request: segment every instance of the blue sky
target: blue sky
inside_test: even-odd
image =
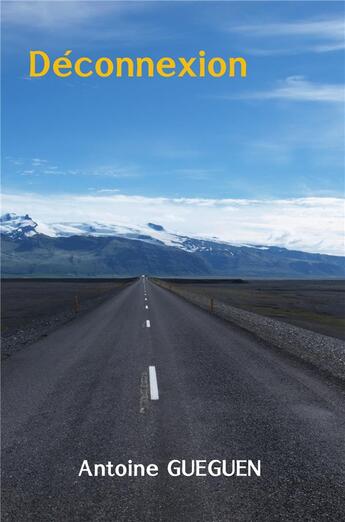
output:
[[[3,156],[3,192],[28,203],[28,194],[46,198],[114,196],[113,205],[121,198],[169,199],[268,201],[318,199],[316,213],[326,212],[331,198],[340,199],[344,194],[344,53],[344,4],[340,2],[28,2],[3,3]],[[67,48],[73,50],[72,56],[153,56],[195,56],[201,48],[210,56],[244,56],[248,65],[247,78],[195,79],[187,78],[119,79],[115,77],[80,79],[76,77],[61,79],[51,74],[41,79],[28,79],[29,49],[43,49],[52,57],[61,56]],[[284,233],[286,226],[284,222],[271,232]],[[163,222],[170,225],[169,216],[162,206]],[[225,222],[214,231],[221,236]],[[12,204],[14,199],[4,200],[4,206]],[[123,220],[129,219],[124,210]]]

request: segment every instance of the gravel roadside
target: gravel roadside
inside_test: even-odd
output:
[[[274,319],[266,317],[231,306],[215,300],[211,301],[207,296],[202,296],[163,281],[153,280],[157,284],[171,291],[193,303],[229,321],[254,334],[259,338],[309,363],[330,375],[345,382],[345,343],[339,339],[321,334]]]

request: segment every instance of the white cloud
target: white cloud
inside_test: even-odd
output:
[[[49,161],[44,159],[38,158],[33,158],[32,161],[32,166],[36,167],[45,166],[48,162]]]
[[[284,35],[289,36],[310,36],[329,39],[336,38],[340,40],[344,38],[345,24],[343,18],[339,17],[339,18],[312,20],[306,20],[286,22],[250,24],[232,27],[233,32],[234,31],[249,33],[253,36],[261,36],[265,37],[280,36]]]
[[[310,82],[302,76],[291,76],[282,81],[278,82],[277,86],[269,90],[246,92],[237,97],[241,99],[252,99],[265,100],[280,99],[292,101],[313,102],[331,102],[344,103],[345,95],[344,85],[338,84],[323,84]],[[222,98],[232,99],[232,96],[226,96]]]
[[[30,26],[32,27],[49,29],[70,26],[79,26],[93,20],[124,10],[125,6],[120,2],[103,2],[55,1],[51,2],[23,1],[11,1],[4,4],[3,15],[5,22],[9,24]]]
[[[101,194],[109,194],[118,193],[119,191],[119,189],[95,189],[91,188],[88,190]]]
[[[3,1],[2,12],[3,23],[7,30],[14,28],[12,36],[17,38],[22,37],[25,31],[37,31],[52,34],[56,37],[66,39],[67,33],[69,40],[77,38],[85,38],[89,41],[98,42],[120,40],[128,42],[166,38],[168,33],[152,25],[149,20],[145,20],[138,16],[146,10],[155,8],[149,2],[137,1],[76,1],[70,0],[40,1]]]
[[[47,169],[42,171],[41,173],[48,175],[66,175],[66,172],[57,170],[55,169],[51,169],[50,167]]]
[[[80,174],[97,176],[104,177],[120,178],[135,177],[139,175],[139,169],[135,166],[107,165],[103,165],[90,170],[80,171]]]
[[[3,212],[11,211],[20,214],[28,213],[34,219],[49,223],[65,221],[95,221],[116,224],[132,225],[153,222],[159,223],[172,232],[210,237],[214,236],[226,241],[276,245],[313,252],[344,255],[344,199],[331,197],[315,197],[275,200],[170,198],[157,197],[129,196],[120,194],[76,195],[70,194],[58,195],[27,194],[3,194]]]
[[[23,165],[23,160],[19,158],[14,158],[10,156],[6,156],[5,159],[7,161],[12,165],[19,166]]]
[[[48,160],[39,158],[25,159],[19,161],[9,157],[5,158],[10,165],[21,166],[25,169],[20,173],[25,175],[34,174],[38,176],[47,175],[63,176],[67,175],[78,176],[97,176],[105,178],[128,178],[140,176],[141,172],[139,167],[133,164],[121,164],[97,165],[87,169],[76,168],[72,169],[68,168],[66,169],[55,164],[51,164]]]
[[[264,39],[275,39],[289,38],[289,48],[283,47],[278,50],[276,45],[267,49],[258,49],[254,50],[255,54],[275,54],[280,53],[284,54],[289,53],[293,54],[297,52],[326,52],[342,50],[345,46],[344,31],[345,33],[345,22],[342,17],[315,20],[305,20],[285,22],[265,23],[264,22],[230,27],[230,31],[244,34],[248,37]]]

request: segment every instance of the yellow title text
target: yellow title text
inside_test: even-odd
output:
[[[65,78],[74,75],[85,79],[94,75],[103,78],[114,76],[120,78],[125,77],[134,78],[147,77],[151,78],[157,76],[165,78],[178,77],[204,78],[209,77],[217,78],[226,77],[247,77],[247,63],[243,57],[231,57],[227,58],[217,57],[207,57],[205,50],[200,50],[197,56],[187,58],[183,57],[172,58],[167,56],[156,59],[148,57],[117,57],[113,58],[101,57],[95,60],[85,56],[78,57],[74,60],[72,50],[66,50],[62,56],[52,60],[47,53],[41,50],[30,50],[30,77],[34,78],[46,76],[50,72],[61,78]]]

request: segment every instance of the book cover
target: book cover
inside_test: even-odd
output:
[[[2,521],[7,522],[137,522],[247,522],[344,520],[345,378],[344,123],[344,3],[339,1],[15,1],[1,1],[2,97],[1,325],[2,353]]]

